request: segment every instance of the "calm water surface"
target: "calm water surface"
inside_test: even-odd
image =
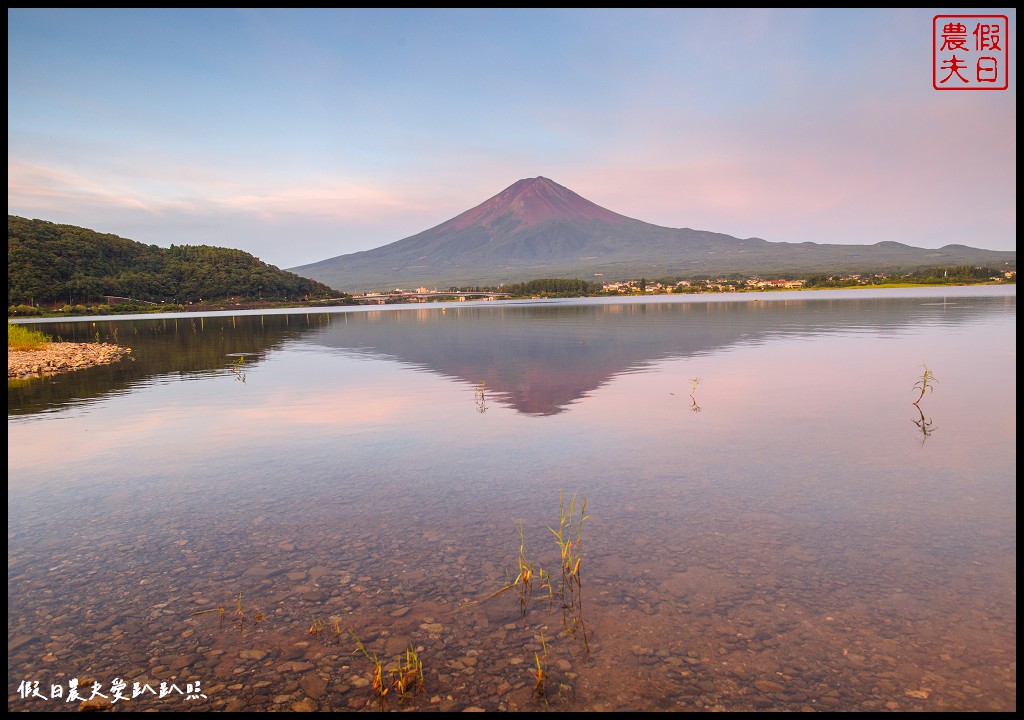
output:
[[[424,690],[403,705],[418,710],[1016,710],[1016,295],[1013,287],[438,305],[35,323],[30,326],[66,340],[115,340],[132,348],[133,362],[8,385],[8,678],[10,711],[77,710],[66,698],[73,678],[85,696],[125,683],[118,710],[373,710],[373,663],[357,650],[353,634],[388,668],[411,646],[423,662]],[[581,537],[579,625],[537,584],[524,612],[517,588],[494,595],[517,575],[520,549],[560,587],[558,529],[561,492],[587,502]],[[938,381],[917,407],[914,388],[927,364]],[[547,671],[543,695],[536,693],[537,662]],[[22,681],[39,682],[39,697],[24,697]],[[404,707],[392,691],[384,708]]]

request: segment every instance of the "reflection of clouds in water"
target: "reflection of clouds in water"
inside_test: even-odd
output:
[[[169,440],[168,432],[182,423],[190,422],[205,426],[201,419],[208,416],[200,410],[192,420],[194,408],[166,406],[158,412],[144,411],[133,412],[130,407],[119,413],[116,420],[107,416],[104,411],[94,406],[89,413],[69,418],[62,418],[58,443],[52,433],[40,432],[36,423],[8,424],[8,455],[9,485],[18,476],[11,476],[10,471],[31,471],[43,466],[88,466],[107,456],[125,456],[144,446],[147,453],[160,449]],[[118,467],[123,460],[114,461]]]
[[[297,398],[289,393],[277,393],[265,403],[258,406],[239,410],[238,418],[249,433],[260,435],[287,430],[290,426],[300,430],[305,426],[326,426],[334,430],[359,431],[371,431],[374,425],[381,425],[393,422],[414,408],[417,404],[412,397],[389,395],[381,388],[365,388],[351,387],[341,391]]]
[[[230,402],[215,402],[214,388],[203,389],[201,383],[160,384],[150,389],[150,401],[144,406],[131,402],[113,405],[110,401],[91,406],[89,412],[61,419],[60,442],[55,443],[51,433],[40,432],[39,423],[9,423],[9,489],[16,487],[18,471],[33,474],[44,457],[46,467],[62,467],[73,475],[105,475],[99,468],[122,468],[140,463],[140,467],[179,467],[193,463],[202,464],[206,456],[249,447],[265,447],[269,441],[286,441],[321,427],[333,435],[372,432],[414,412],[416,394],[388,396],[382,388],[352,386],[326,393],[310,387],[296,395],[294,388],[262,394],[248,383],[250,405],[239,406]]]

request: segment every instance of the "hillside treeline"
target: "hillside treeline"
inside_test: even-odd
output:
[[[517,283],[504,284],[498,289],[502,292],[514,295],[543,295],[551,297],[570,297],[594,295],[602,291],[602,284],[579,279],[561,278],[546,278]]]
[[[1003,278],[1005,270],[981,266],[959,265],[915,269],[902,272],[891,272],[887,274],[876,274],[866,273],[862,275],[838,277],[821,274],[813,274],[806,276],[806,287],[840,287],[869,284],[883,284],[897,282],[920,284],[968,285],[986,282],[994,278]]]
[[[244,251],[206,246],[173,245],[168,249],[78,227],[8,215],[8,305],[66,303],[70,305],[99,301],[106,295],[151,302],[188,303],[231,297],[263,300],[337,297],[342,294],[323,284],[271,266]]]

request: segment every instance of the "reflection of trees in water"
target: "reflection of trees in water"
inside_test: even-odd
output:
[[[258,363],[271,351],[286,342],[332,322],[331,314],[205,316],[132,320],[102,320],[83,322],[41,323],[32,327],[67,342],[95,342],[97,334],[103,342],[113,342],[131,348],[134,361],[90,368],[9,388],[8,398],[9,415],[26,415],[84,402],[96,401],[112,393],[122,392],[161,376],[196,376],[208,374],[223,374],[226,364],[238,380],[245,382],[242,367]]]

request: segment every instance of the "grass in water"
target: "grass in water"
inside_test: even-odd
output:
[[[919,391],[919,395],[913,404],[917,406],[927,392],[932,392],[937,381],[933,373],[926,364],[922,364],[923,370],[921,377],[912,389]]]
[[[922,444],[934,431],[933,423],[931,419],[926,418],[919,404],[925,394],[934,390],[934,385],[938,383],[933,372],[929,369],[927,365],[923,364],[923,370],[920,378],[912,388],[919,393],[917,398],[913,401],[913,405],[918,409],[919,417],[913,420],[914,424],[922,431]]]
[[[37,350],[45,348],[52,340],[49,336],[37,331],[30,330],[19,325],[8,323],[8,347],[9,351],[22,351]]]
[[[922,434],[921,442],[923,446],[926,439],[931,436],[935,429],[933,426],[933,421],[925,416],[923,411],[917,403],[914,403],[919,415],[918,418],[912,418],[912,422],[918,427]]]
[[[690,396],[691,400],[691,410],[696,413],[701,411],[701,407],[697,402],[695,398],[695,393],[698,386],[701,382],[701,378],[690,378],[691,388]]]
[[[548,673],[547,666],[547,660],[548,656],[546,644],[542,631],[540,635],[543,655],[543,661],[540,653],[535,653],[535,659],[536,665],[534,694],[536,701],[542,701],[546,699],[546,689]]]
[[[392,685],[397,691],[401,700],[404,701],[423,690],[424,679],[423,674],[423,665],[414,648],[410,645],[403,658],[398,661],[398,665],[392,672]]]
[[[242,604],[242,594],[241,591],[236,599],[236,608],[232,614],[233,622],[237,622],[239,631],[243,632],[246,621],[256,626],[266,618],[263,613],[250,608],[248,615]],[[218,613],[220,623],[223,628],[227,614],[225,604],[222,603],[216,608],[198,611],[190,614],[194,617],[213,613]]]
[[[245,362],[245,355],[240,355],[230,363],[229,368],[236,380],[246,383]]]
[[[327,630],[327,623],[323,620],[315,616],[315,614],[311,614],[311,625],[308,631],[308,634],[314,637],[318,637]]]
[[[480,381],[475,384],[475,389],[474,394],[476,406],[479,413],[483,413],[487,411],[486,400],[486,385],[485,381]]]
[[[424,685],[423,664],[411,645],[390,671],[386,671],[376,653],[370,653],[352,629],[348,632],[356,642],[356,648],[373,664],[373,679],[372,684],[373,700],[377,705],[378,710],[382,711],[388,695],[393,689],[403,703],[423,690]]]
[[[587,501],[584,494],[578,515],[576,511],[578,495],[574,494],[567,505],[564,488],[560,494],[559,526],[557,530],[549,527],[560,550],[561,559],[560,563],[562,580],[559,593],[563,609],[563,627],[574,636],[579,629],[583,637],[585,646],[589,651],[589,644],[586,634],[583,617],[581,568],[582,564],[582,527],[585,520],[589,519],[586,510]]]
[[[356,647],[373,665],[373,673],[372,690],[374,698],[378,706],[378,710],[383,710],[385,699],[389,689],[384,679],[384,669],[382,664],[375,653],[370,653],[352,629],[348,630],[356,643]]]
[[[506,582],[504,586],[478,601],[471,601],[452,612],[457,612],[463,609],[474,606],[492,599],[512,590],[517,590],[519,598],[521,616],[525,617],[528,607],[532,603],[535,584],[542,590],[548,588],[549,603],[554,601],[554,595],[549,574],[541,567],[529,559],[525,551],[525,539],[522,520],[519,524],[520,544],[519,553],[517,557],[517,573],[514,579],[510,580],[511,573],[506,570]]]
[[[527,609],[532,600],[535,581],[542,589],[547,586],[549,593],[553,599],[549,575],[540,567],[529,561],[525,552],[525,540],[522,521],[520,521],[519,527],[520,541],[521,539],[519,554],[517,559],[518,567],[518,573],[511,585],[519,590],[519,596],[521,615],[525,617]]]

